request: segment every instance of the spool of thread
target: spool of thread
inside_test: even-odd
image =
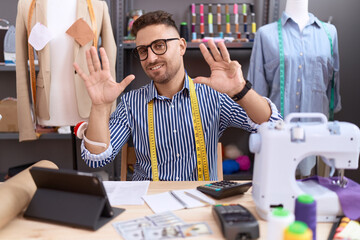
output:
[[[180,37],[183,38],[188,42],[189,40],[189,33],[188,29],[187,22],[181,22],[180,27]]]
[[[295,221],[286,228],[284,232],[284,240],[311,240],[313,239],[313,235],[311,230],[307,225],[306,223],[299,221]]]
[[[281,208],[276,208],[268,214],[268,225],[267,240],[282,240],[284,237],[284,232],[287,227],[292,223],[294,222],[295,218],[293,213],[285,209]]]
[[[316,215],[317,217],[316,210],[316,202],[312,196],[308,194],[302,194],[297,197],[295,204],[295,220],[297,221],[301,221],[307,224],[312,231],[313,235],[313,240],[316,240]]]

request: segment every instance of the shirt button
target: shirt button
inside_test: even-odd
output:
[[[296,105],[296,109],[300,108],[298,107],[300,106]]]
[[[299,95],[299,92],[296,92],[296,95]]]
[[[181,178],[177,177],[176,176],[176,180],[179,180]]]
[[[302,67],[302,65],[299,65],[299,69],[303,68]]]
[[[177,133],[177,130],[173,130],[174,133]]]
[[[298,82],[302,81],[299,79],[301,78],[297,79],[297,83]]]
[[[169,106],[172,108],[174,108],[174,105],[172,104]]]
[[[303,54],[304,53],[300,52],[300,56],[303,56]]]
[[[179,158],[180,156],[180,154],[178,152],[176,156]]]

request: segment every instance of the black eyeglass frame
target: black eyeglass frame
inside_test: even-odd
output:
[[[166,53],[168,48],[167,43],[168,41],[179,40],[181,39],[179,38],[169,38],[167,39],[157,39],[152,42],[148,45],[140,45],[136,47],[132,50],[132,52],[136,58],[137,58],[141,61],[145,61],[148,57],[148,48],[150,48],[153,53],[157,55],[162,55]],[[165,43],[165,51],[163,53],[159,54],[154,51],[152,47],[153,44],[160,41],[164,41]],[[137,49],[141,47],[146,47],[146,52],[147,54],[145,58],[143,59],[141,59],[138,53],[138,51]]]

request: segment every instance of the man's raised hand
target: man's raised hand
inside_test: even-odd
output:
[[[211,73],[211,77],[198,77],[194,79],[194,83],[200,83],[205,84],[209,86],[215,90],[219,92],[228,94],[231,97],[240,92],[246,83],[244,79],[240,64],[236,61],[231,61],[229,53],[223,41],[218,43],[220,53],[218,49],[213,40],[209,40],[208,43],[209,49],[210,47],[211,54],[202,42],[199,47],[204,58],[210,67]]]
[[[92,101],[92,105],[111,105],[130,83],[134,80],[135,76],[133,75],[128,75],[122,82],[118,83],[113,79],[110,72],[109,61],[106,53],[104,48],[100,48],[100,54],[102,62],[102,67],[95,47],[91,47],[90,49],[86,51],[86,57],[89,75],[82,70],[76,62],[73,65],[76,71],[82,79],[83,79],[89,95]]]

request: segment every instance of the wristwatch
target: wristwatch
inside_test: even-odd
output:
[[[252,87],[252,85],[250,81],[246,80],[246,83],[244,87],[239,93],[235,94],[232,98],[232,100],[237,101],[238,101],[243,98],[246,94]]]

